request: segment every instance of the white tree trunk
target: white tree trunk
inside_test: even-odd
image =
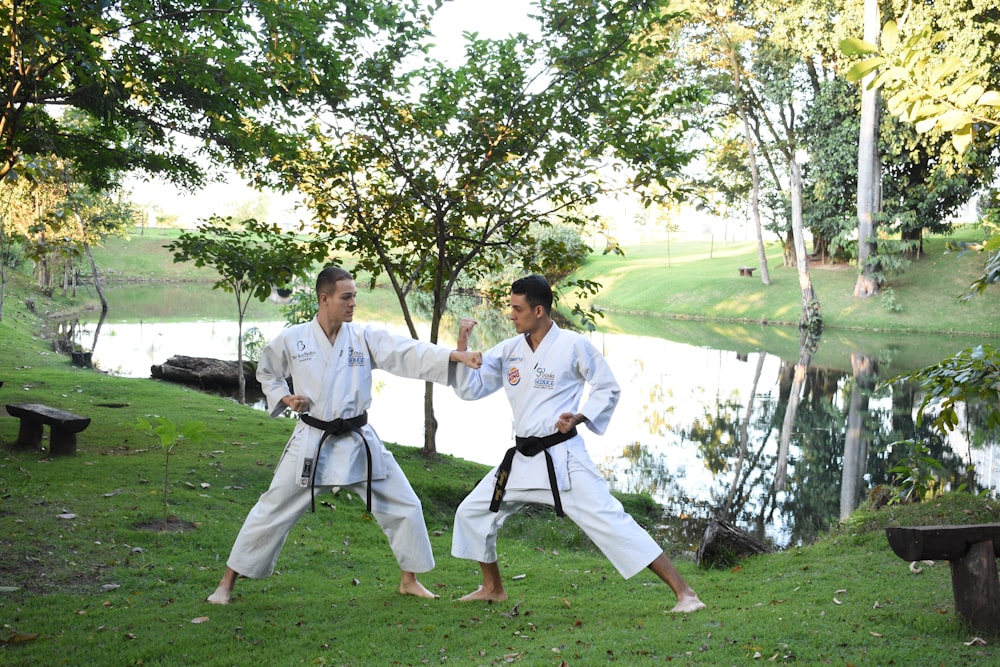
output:
[[[878,293],[879,285],[873,260],[875,252],[876,216],[881,206],[881,169],[877,146],[879,121],[878,100],[878,89],[868,87],[875,74],[874,70],[862,81],[862,92],[858,160],[858,181],[857,204],[858,259],[859,273],[854,292],[855,298],[865,298]],[[865,0],[864,15],[864,39],[872,43],[878,41],[880,14],[877,0]]]

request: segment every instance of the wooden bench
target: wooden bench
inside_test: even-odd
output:
[[[740,266],[742,267],[738,267],[740,277],[741,276],[752,277],[754,269],[753,267]]]
[[[50,426],[49,452],[51,456],[73,455],[76,451],[76,434],[88,427],[92,419],[66,411],[39,404],[6,404],[6,410],[9,415],[20,419],[19,433],[16,443],[18,447],[37,449],[41,447],[44,424]]]
[[[905,561],[936,560],[949,560],[956,612],[977,628],[1000,633],[1000,581],[996,561],[1000,553],[1000,524],[976,524],[964,526],[893,527],[886,528],[888,541],[894,552]]]

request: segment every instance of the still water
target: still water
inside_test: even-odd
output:
[[[623,392],[611,425],[602,437],[583,431],[590,454],[614,490],[647,492],[673,515],[686,518],[675,538],[697,545],[707,520],[719,516],[781,547],[802,543],[848,514],[877,486],[893,478],[889,470],[911,451],[898,441],[913,439],[927,443],[931,455],[944,463],[949,484],[971,481],[974,488],[1000,489],[1000,456],[997,434],[984,432],[973,420],[944,440],[914,422],[919,397],[913,387],[878,388],[877,381],[925,365],[976,341],[930,342],[937,357],[928,358],[926,341],[914,352],[897,338],[842,341],[830,333],[815,351],[801,385],[793,384],[798,345],[766,343],[767,338],[796,339],[797,333],[750,330],[739,334],[740,344],[718,343],[717,327],[706,323],[683,325],[632,321],[624,324],[642,332],[659,326],[687,343],[659,336],[596,332],[588,335],[609,361]],[[128,377],[149,377],[150,367],[176,355],[236,359],[237,323],[229,320],[153,322],[124,318],[103,323],[93,362],[100,370]],[[462,402],[448,388],[436,386],[434,396],[438,422],[437,451],[486,464],[497,464],[512,441],[510,411],[502,392],[477,402]],[[415,447],[422,446],[424,384],[377,372],[371,422],[384,440]],[[780,433],[791,393],[797,386],[799,398],[784,468],[779,453]],[[244,323],[244,331],[257,326],[267,340],[283,327],[283,322],[269,320]],[[368,322],[406,336],[402,325],[367,317]],[[782,468],[787,472],[786,483],[775,487]],[[976,466],[972,478],[967,477],[967,465]],[[83,335],[95,324],[83,322]]]

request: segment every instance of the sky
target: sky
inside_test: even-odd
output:
[[[516,32],[531,32],[535,23],[527,16],[535,10],[532,0],[446,0],[438,11],[433,26],[438,46],[433,56],[444,61],[462,57],[465,41],[462,36],[463,31],[477,32],[481,38],[501,38]],[[132,199],[143,211],[147,218],[160,214],[177,216],[179,223],[187,227],[193,227],[212,214],[231,215],[235,205],[241,202],[255,201],[261,196],[234,174],[228,174],[225,182],[214,183],[195,193],[186,192],[161,181],[146,182],[136,179],[127,179],[126,186]],[[293,223],[303,218],[306,213],[295,211],[296,197],[277,193],[269,193],[264,197],[270,205],[270,221]]]

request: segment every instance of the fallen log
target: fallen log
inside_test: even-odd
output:
[[[758,554],[771,553],[773,549],[760,540],[728,523],[714,518],[707,527],[701,543],[696,553],[696,561],[698,565],[707,568],[730,567],[746,556]]]
[[[158,379],[196,386],[207,389],[237,388],[239,363],[235,361],[209,358],[175,355],[162,364],[151,366],[151,377]],[[261,387],[256,378],[256,362],[245,360],[243,364],[246,391],[260,391]]]

